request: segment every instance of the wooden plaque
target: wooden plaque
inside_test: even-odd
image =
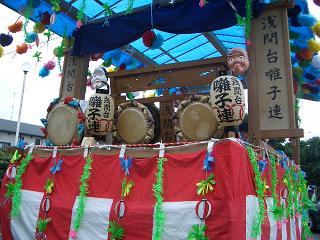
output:
[[[79,57],[71,56],[71,51],[66,51],[64,56],[63,75],[61,80],[59,97],[63,98],[69,96],[82,100],[85,98],[86,84],[87,74],[89,63],[89,56]]]

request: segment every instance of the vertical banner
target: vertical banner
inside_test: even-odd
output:
[[[293,106],[292,98],[293,99],[291,71],[290,61],[288,62],[288,58],[291,59],[285,48],[285,41],[289,41],[288,35],[286,34],[288,30],[286,15],[286,8],[274,8],[264,12],[260,17],[256,19],[253,36],[255,36],[256,66],[254,70],[256,73],[256,79],[259,83],[260,111],[260,129],[263,130],[286,129],[293,128],[290,123],[290,119],[289,115],[294,113],[289,109],[294,107]],[[291,102],[289,96],[291,94]]]
[[[62,97],[71,96],[78,99],[84,99],[85,97],[86,85],[87,75],[89,63],[89,57],[83,56],[85,57],[79,57],[71,56],[70,51],[65,53],[64,58],[63,75],[61,80],[60,91],[59,96]]]

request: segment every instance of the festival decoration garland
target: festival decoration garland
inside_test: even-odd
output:
[[[29,23],[32,12],[32,8],[33,0],[28,0],[27,8],[26,8],[24,16],[25,18],[25,23],[23,25],[23,30],[25,37],[28,35],[27,28],[28,23]]]
[[[61,10],[60,5],[61,0],[50,0],[50,2],[52,6],[52,10],[56,12],[57,12]]]
[[[198,183],[196,184],[197,188],[197,194],[200,195],[204,196],[210,192],[212,192],[214,189],[213,184],[214,186],[216,182],[212,179],[214,179],[214,175],[212,172],[206,180],[202,180]]]
[[[128,0],[128,3],[127,8],[125,13],[126,15],[134,13],[133,12],[133,6],[134,0]]]
[[[78,204],[76,209],[75,220],[74,220],[72,229],[73,229],[70,233],[70,238],[75,238],[77,234],[76,234],[80,227],[84,214],[86,203],[88,191],[88,182],[91,174],[92,164],[93,161],[91,156],[89,155],[86,159],[86,160],[80,180],[81,184],[79,188],[80,192],[79,195]]]
[[[265,184],[262,180],[261,176],[261,172],[259,171],[259,167],[257,161],[256,154],[252,148],[253,147],[247,146],[247,150],[251,164],[255,174],[255,180],[256,190],[258,201],[259,206],[256,219],[254,224],[251,230],[251,237],[255,239],[260,235],[261,235],[261,227],[264,221],[265,208],[264,204],[264,200]]]
[[[196,224],[192,226],[192,230],[188,233],[187,240],[208,240],[208,238],[209,237],[205,236],[205,232],[207,228],[207,225],[205,224],[199,225],[201,224]]]
[[[274,156],[270,154],[269,159],[271,167],[271,195],[273,200],[273,204],[272,211],[274,219],[279,223],[284,217],[284,207],[280,205],[279,204],[278,196],[277,192],[277,188],[278,180],[277,175],[276,160]]]
[[[27,167],[33,158],[31,153],[30,153],[23,159],[22,159],[20,164],[17,169],[17,174],[16,174],[14,187],[12,195],[12,204],[11,217],[17,217],[19,214],[21,202],[22,193],[21,195],[22,181],[22,176],[24,173]]]
[[[294,182],[292,176],[293,167],[291,166],[289,166],[286,170],[284,176],[283,182],[287,187],[288,191],[287,204],[286,213],[286,217],[289,218],[294,216],[294,192],[294,186],[293,188]]]
[[[161,240],[161,236],[163,231],[163,227],[165,219],[165,215],[162,204],[163,204],[163,195],[162,197],[163,191],[163,180],[164,168],[164,164],[167,159],[163,157],[159,157],[157,161],[157,165],[156,182],[153,186],[153,190],[156,201],[155,206],[155,214],[154,212],[155,220],[155,229],[153,233],[153,240]]]
[[[118,222],[113,220],[109,222],[109,227],[107,231],[111,234],[110,239],[113,240],[121,240],[123,238],[124,234],[124,230]]]

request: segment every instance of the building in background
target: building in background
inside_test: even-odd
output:
[[[36,145],[40,145],[44,144],[44,136],[41,130],[41,126],[24,123],[21,123],[20,128],[20,133],[19,137],[23,140],[28,144],[34,143]],[[15,138],[16,128],[17,122],[15,121],[0,119],[0,147],[14,146],[15,144]]]

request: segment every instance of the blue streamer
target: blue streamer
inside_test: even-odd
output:
[[[214,157],[211,156],[211,152],[207,152],[205,157],[204,162],[203,170],[210,171],[212,171],[212,164],[214,161]]]
[[[22,150],[24,150],[24,147],[26,143],[24,140],[20,139],[17,143],[16,147]]]
[[[54,162],[54,166],[50,168],[50,172],[54,175],[57,174],[55,173],[61,171],[62,163],[63,165],[63,161],[61,158],[59,161],[58,159],[58,163],[55,159]]]
[[[258,161],[259,171],[262,172],[263,172],[267,166],[267,163],[269,163],[265,160],[260,160]]]
[[[132,165],[132,158],[130,158],[126,159],[122,157],[118,158],[120,159],[122,169],[125,173],[125,175],[129,175],[129,169]]]

